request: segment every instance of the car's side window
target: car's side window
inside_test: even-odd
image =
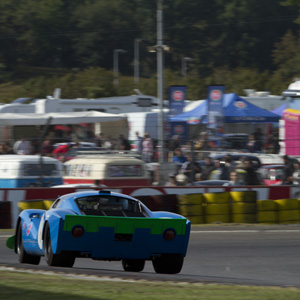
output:
[[[61,199],[59,198],[56,200],[55,201],[52,206],[52,209],[57,208],[58,208],[61,201]]]

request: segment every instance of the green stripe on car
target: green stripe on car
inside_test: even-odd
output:
[[[186,230],[186,219],[152,218],[143,218],[117,217],[95,216],[84,216],[66,215],[63,230],[66,231],[71,231],[74,226],[83,226],[86,232],[99,232],[99,228],[114,228],[114,233],[130,234],[134,234],[135,229],[146,228],[144,229],[150,228],[150,234],[162,234],[167,228],[172,228],[176,231],[177,235],[184,235]]]

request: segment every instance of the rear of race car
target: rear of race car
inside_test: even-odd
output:
[[[66,215],[64,221],[60,222],[60,228],[53,252],[57,254],[64,252],[71,252],[78,256],[88,257],[99,260],[113,260],[136,259],[150,260],[158,256],[166,254],[175,254],[185,258],[188,245],[191,224],[189,220],[182,218],[173,219],[171,218],[147,218],[125,217],[89,216]]]

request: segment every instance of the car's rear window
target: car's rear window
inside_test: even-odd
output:
[[[91,196],[82,197],[75,200],[79,208],[84,214],[88,215],[111,216],[136,216],[143,217],[145,216],[142,211],[142,209],[137,201],[136,201],[121,197],[109,195],[95,195]]]

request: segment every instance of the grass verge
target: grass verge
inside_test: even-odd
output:
[[[238,299],[249,300],[296,300],[300,299],[300,289],[294,288],[255,287],[209,284],[195,284],[163,282],[152,282],[140,281],[132,282],[128,281],[98,280],[91,278],[84,279],[73,278],[57,275],[46,275],[6,271],[0,271],[0,299],[20,299],[24,300],[41,299],[46,300],[61,299],[65,300],[112,299],[128,299],[132,300],[149,299],[170,299],[174,300],[178,299],[217,300],[234,300]]]

